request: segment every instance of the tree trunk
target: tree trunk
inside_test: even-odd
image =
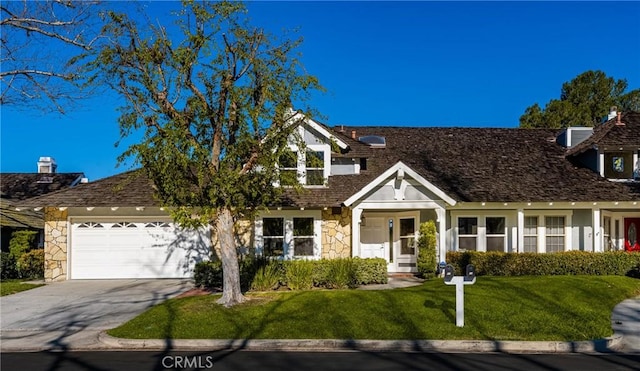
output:
[[[229,208],[221,208],[218,213],[215,226],[217,233],[218,240],[220,244],[221,259],[223,272],[223,294],[218,303],[228,307],[244,302],[245,298],[241,292],[239,268],[238,258],[234,236],[234,222]]]

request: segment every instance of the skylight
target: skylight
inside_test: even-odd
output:
[[[368,136],[363,136],[358,138],[358,140],[367,144],[371,147],[378,148],[385,148],[386,146],[386,138],[382,136],[370,135]]]

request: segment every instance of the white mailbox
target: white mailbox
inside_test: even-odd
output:
[[[444,283],[448,285],[456,285],[456,326],[460,327],[464,327],[464,285],[470,285],[474,284],[476,280],[475,267],[470,263],[466,268],[466,272],[465,276],[454,276],[454,269],[450,264],[445,267]]]

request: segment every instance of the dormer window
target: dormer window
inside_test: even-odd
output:
[[[321,186],[325,184],[326,180],[326,175],[327,170],[325,167],[326,162],[325,157],[328,153],[324,151],[310,150],[303,151],[297,151],[285,152],[280,158],[279,164],[280,180],[280,184],[284,186],[291,186],[297,183],[309,186]]]
[[[633,153],[629,151],[630,152],[605,152],[604,157],[604,174],[606,178],[613,179],[631,179],[634,177],[633,170]]]
[[[325,181],[324,172],[324,151],[306,151],[305,168],[303,173],[305,177],[305,185],[324,185]]]
[[[280,157],[279,164],[280,184],[284,186],[290,186],[295,185],[298,181],[298,152],[284,152]]]

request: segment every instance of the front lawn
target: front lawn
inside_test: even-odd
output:
[[[19,279],[13,279],[9,280],[2,280],[0,283],[0,296],[4,296],[13,294],[19,292],[24,291],[38,287],[43,286],[43,284],[37,284],[25,283]]]
[[[640,280],[618,276],[539,276],[535,277],[479,277],[475,285],[465,287],[465,328],[455,327],[455,286],[445,286],[441,279],[430,280],[420,286],[404,289],[373,291],[347,290],[261,293],[248,294],[250,302],[228,309],[214,303],[220,295],[212,295],[174,299],[157,306],[119,327],[108,331],[110,335],[123,338],[262,339],[454,339],[575,341],[602,338],[612,335],[610,320],[612,308],[621,301],[640,294]]]

